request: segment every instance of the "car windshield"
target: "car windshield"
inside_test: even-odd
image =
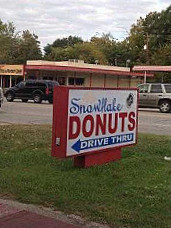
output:
[[[145,85],[139,85],[139,87],[138,85],[139,93],[147,93],[148,91],[148,89],[149,85],[147,84],[143,84]]]
[[[16,87],[21,88],[25,86],[26,82],[24,81],[22,81],[16,85]]]
[[[57,83],[59,82],[53,81],[49,82],[48,83],[48,87],[52,87],[60,85]]]

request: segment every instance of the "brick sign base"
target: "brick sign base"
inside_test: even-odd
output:
[[[98,153],[86,155],[80,156],[74,158],[74,166],[76,167],[85,168],[96,165],[100,165],[106,163],[121,159],[121,150],[119,147],[118,149],[114,149],[110,151],[106,151],[105,153]]]

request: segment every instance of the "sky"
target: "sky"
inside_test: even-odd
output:
[[[160,12],[171,4],[171,0],[33,0],[0,0],[0,19],[4,22],[13,22],[17,31],[22,31],[27,29],[32,33],[38,35],[42,48],[48,43],[52,44],[57,38],[67,37],[70,35],[82,37],[85,40],[89,40],[93,35],[100,36],[104,33],[111,33],[115,39],[122,40],[127,37],[131,26],[134,23],[141,17],[145,17],[150,12],[156,11]]]

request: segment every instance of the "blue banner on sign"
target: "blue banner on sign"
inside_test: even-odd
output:
[[[111,145],[120,144],[128,142],[132,142],[134,139],[134,133],[130,133],[130,134],[117,135],[109,137],[99,138],[92,139],[81,141],[80,139],[75,143],[73,144],[72,149],[79,153],[84,150],[95,148],[104,147]]]

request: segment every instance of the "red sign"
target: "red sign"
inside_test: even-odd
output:
[[[98,153],[102,154],[111,151],[115,151],[124,146],[129,146],[135,144],[137,139],[137,89],[105,89],[97,88],[99,89],[81,88],[56,87],[54,91],[54,95],[53,126],[52,156],[63,158],[73,156],[87,156],[91,154]]]

